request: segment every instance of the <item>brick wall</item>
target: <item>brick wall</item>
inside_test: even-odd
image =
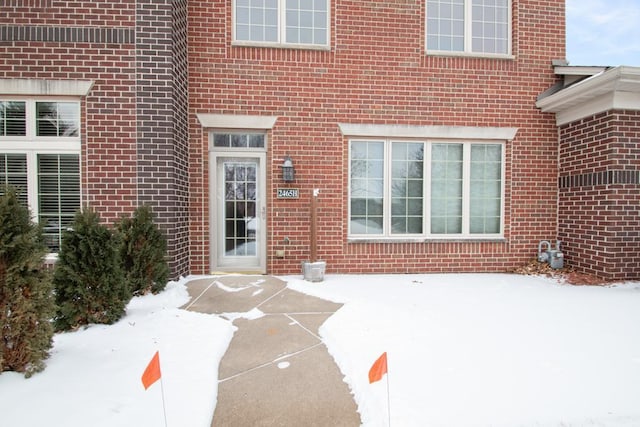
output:
[[[564,250],[568,264],[589,273],[613,280],[630,280],[640,278],[640,262],[638,256],[640,252],[640,111],[608,111],[562,126],[560,130],[559,215],[559,237],[564,243]]]
[[[82,102],[82,181],[83,203],[99,211],[104,221],[111,223],[145,202],[152,206],[161,227],[167,236],[170,265],[173,276],[188,273],[187,88],[186,1],[145,1],[123,0],[70,1],[40,0],[23,1],[5,0],[0,9],[0,78],[67,79],[92,80],[96,83]]]
[[[24,2],[8,1],[0,10],[0,78],[60,79],[95,80],[92,90],[82,101],[82,181],[83,203],[97,209],[105,221],[110,222],[131,211],[137,205],[136,182],[136,95],[135,91],[136,73],[134,36],[135,30],[135,1],[125,0],[117,2],[103,0],[67,2],[50,0]]]
[[[279,119],[268,135],[268,272],[280,274],[300,272],[300,262],[309,258],[309,197],[313,188],[320,188],[318,256],[327,261],[330,272],[505,271],[525,262],[536,254],[538,240],[554,238],[557,230],[557,131],[552,114],[541,114],[535,107],[536,96],[555,83],[551,60],[564,57],[564,1],[513,0],[513,59],[427,56],[424,52],[425,1],[351,1],[331,2],[331,51],[323,51],[232,46],[231,41],[231,1],[189,1],[190,140],[191,204],[191,273],[207,273],[209,265],[209,211],[208,136],[195,117],[196,113],[276,115]],[[496,242],[351,243],[347,239],[348,139],[339,132],[339,122],[389,124],[519,127],[516,139],[506,144],[505,240]],[[281,186],[279,169],[285,154],[294,159],[301,196],[297,201],[274,198],[275,187]],[[275,250],[286,249],[285,259],[275,258]]]

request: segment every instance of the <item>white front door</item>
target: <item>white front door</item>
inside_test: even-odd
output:
[[[214,193],[212,211],[213,216],[211,233],[212,271],[223,271],[261,273],[266,273],[266,240],[265,169],[266,157],[264,153],[236,152],[237,153],[225,152],[221,153],[212,153],[212,193]]]

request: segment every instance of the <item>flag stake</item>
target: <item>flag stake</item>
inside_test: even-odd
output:
[[[371,367],[368,375],[370,384],[379,381],[386,373],[387,395],[387,402],[388,422],[388,426],[391,427],[390,395],[389,377],[388,368],[388,363],[387,352],[384,352],[374,363]]]
[[[168,427],[167,417],[166,410],[165,400],[163,383],[162,376],[160,379],[161,388],[162,400],[164,417],[165,427]]]
[[[388,426],[391,427],[391,420],[390,401],[390,395],[389,376],[389,372],[387,368],[386,383],[387,381],[387,399],[388,419]],[[387,360],[387,365],[388,363],[388,358]]]
[[[142,383],[145,389],[146,390],[157,381],[160,380],[161,388],[161,393],[163,410],[165,427],[168,427],[164,390],[163,381],[161,372],[159,351],[156,352],[147,366],[141,378]]]

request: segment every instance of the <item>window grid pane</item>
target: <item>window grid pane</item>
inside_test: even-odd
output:
[[[384,206],[383,202],[384,194],[384,142],[351,142],[351,206],[350,229],[352,234],[383,234]]]
[[[278,42],[278,6],[276,0],[257,1],[253,0],[249,1],[242,1],[238,0],[236,3],[235,17],[236,33],[236,40],[260,42]]]
[[[257,167],[254,163],[234,162],[227,162],[224,166],[225,208],[225,256],[255,256],[257,252],[256,241],[257,175]]]
[[[227,148],[264,148],[265,144],[265,134],[229,134],[217,133],[213,135],[213,143],[214,147]]]
[[[46,244],[52,252],[59,252],[62,234],[72,222],[76,211],[80,208],[80,172],[78,155],[46,154],[37,155],[38,184],[38,205],[39,221],[43,229]]]
[[[502,189],[502,147],[497,144],[474,144],[471,148],[470,216],[470,234],[496,234],[500,233]]]
[[[427,5],[427,49],[439,51],[464,51],[464,0],[428,0]]]
[[[462,234],[462,223],[463,149],[463,144],[433,144],[432,149],[431,172],[431,234]]]
[[[478,53],[483,53],[508,54],[508,0],[472,0],[472,51]]]
[[[286,21],[286,43],[323,45],[327,44],[327,28],[328,6],[327,0],[286,0],[286,9],[285,13]]]
[[[26,103],[19,101],[0,101],[0,136],[26,136]]]
[[[75,102],[36,102],[36,136],[43,136],[66,137],[75,137],[79,136],[79,104]]]
[[[4,192],[5,187],[11,187],[16,190],[20,203],[26,207],[28,206],[27,197],[28,197],[27,190],[27,158],[25,154],[0,154],[0,195],[5,193]]]
[[[424,145],[420,143],[392,143],[392,177],[391,200],[392,211],[391,215],[392,225],[391,234],[421,234],[423,230],[422,224],[423,214],[423,175]]]

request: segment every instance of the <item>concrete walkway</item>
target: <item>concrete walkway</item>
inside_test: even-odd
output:
[[[233,320],[233,324],[238,328],[219,366],[218,400],[211,427],[249,426],[361,426],[360,418],[351,394],[339,370],[318,335],[318,328],[342,305],[305,295],[287,288],[285,282],[269,276],[229,276],[193,279],[187,286],[192,299],[185,307],[192,311],[216,314]]]

